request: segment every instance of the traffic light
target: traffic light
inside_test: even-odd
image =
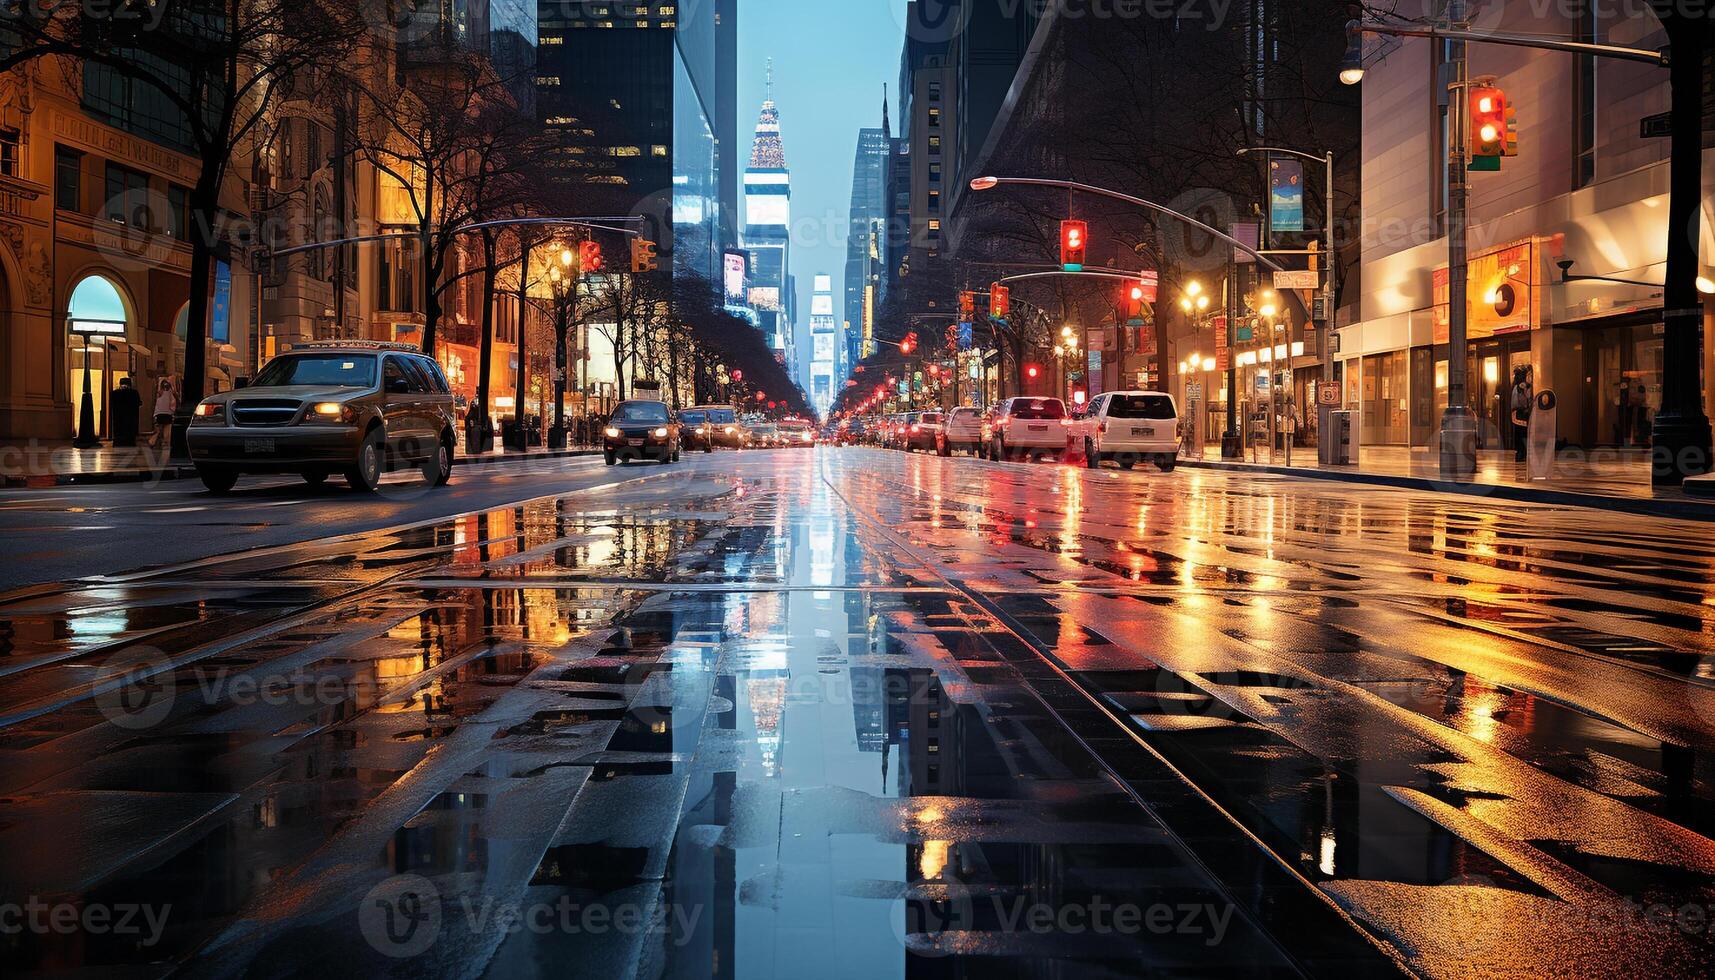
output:
[[[1028,380],[1035,380],[1040,374],[1040,369],[1038,365],[1032,363],[1025,365],[1025,374]]]
[[[1086,260],[1088,227],[1085,221],[1068,219],[1061,222],[1061,263],[1065,271],[1073,272],[1081,271]]]
[[[657,257],[658,251],[656,242],[634,237],[630,240],[631,262],[631,272],[638,273],[656,271],[658,267]]]
[[[989,291],[989,312],[991,317],[995,319],[1004,319],[1010,315],[1010,292],[1009,288],[997,282],[991,284]]]
[[[1124,320],[1128,326],[1141,326],[1144,320],[1145,304],[1148,298],[1148,292],[1142,282],[1132,282],[1125,286],[1122,293]]]
[[[1482,85],[1471,86],[1469,94],[1469,129],[1467,142],[1469,147],[1469,168],[1475,170],[1499,170],[1499,158],[1504,154],[1507,142],[1507,109],[1505,97],[1499,88]]]
[[[913,331],[907,334],[900,344],[899,348],[902,354],[911,354],[917,345],[917,333]]]
[[[604,267],[604,261],[600,244],[592,240],[580,241],[579,255],[581,273],[588,275],[601,272]]]
[[[974,320],[975,302],[975,296],[974,291],[962,291],[959,295],[959,312],[961,321],[968,322]]]

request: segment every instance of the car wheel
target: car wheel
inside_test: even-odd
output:
[[[374,428],[366,434],[359,448],[355,461],[345,474],[348,485],[354,490],[361,492],[373,492],[379,484],[382,471],[383,437],[380,428]]]
[[[197,466],[196,471],[199,478],[207,490],[215,494],[224,494],[230,492],[235,485],[239,475],[236,470],[224,467],[206,466]]]
[[[1169,454],[1162,454],[1157,459],[1157,466],[1162,472],[1169,473],[1174,470],[1176,463],[1176,456]]]
[[[995,436],[992,440],[990,448],[990,460],[998,462],[1003,461],[1005,457],[1005,453],[1004,444],[1000,436]]]
[[[604,453],[605,463],[608,466],[614,466],[616,463],[616,457],[614,453],[610,451]]]
[[[1127,453],[1120,456],[1117,460],[1118,466],[1123,470],[1132,470],[1135,464],[1135,459],[1132,454]]]
[[[327,471],[319,470],[307,470],[300,473],[301,478],[308,484],[314,486],[318,486],[324,484],[330,475]]]
[[[1095,451],[1091,440],[1086,439],[1084,443],[1083,456],[1087,468],[1092,469],[1097,469],[1100,467],[1101,459],[1100,455]]]
[[[426,459],[421,465],[421,473],[425,482],[432,486],[442,486],[450,479],[452,462],[451,446],[446,441],[439,441],[435,453]]]

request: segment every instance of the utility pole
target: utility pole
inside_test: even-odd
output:
[[[1449,38],[1447,66],[1452,78],[1448,86],[1448,123],[1449,141],[1447,161],[1448,203],[1446,218],[1448,242],[1449,274],[1448,402],[1442,417],[1439,447],[1439,470],[1443,477],[1469,476],[1475,473],[1476,426],[1468,405],[1466,363],[1468,270],[1466,228],[1468,196],[1467,160],[1469,119],[1466,42],[1463,38]],[[1468,29],[1464,0],[1450,0],[1447,11],[1452,28],[1459,30]]]
[[[1241,269],[1235,255],[1229,254],[1226,282],[1226,313],[1224,326],[1228,364],[1227,369],[1227,393],[1226,426],[1222,441],[1222,457],[1231,459],[1242,458],[1244,441],[1240,435],[1237,407],[1238,394],[1236,354],[1234,348],[1240,305],[1238,275]]]

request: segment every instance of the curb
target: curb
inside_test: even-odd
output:
[[[187,462],[173,462],[159,469],[136,468],[89,473],[48,473],[6,477],[0,485],[7,489],[47,489],[69,486],[88,486],[151,482],[196,478],[195,467]],[[519,453],[487,454],[479,456],[456,456],[454,466],[465,466],[539,460],[553,460],[600,455],[600,449],[569,449]]]
[[[1451,482],[1424,478],[1370,473],[1354,470],[1331,470],[1184,458],[1180,457],[1177,466],[1322,480],[1540,504],[1581,507],[1608,511],[1709,522],[1715,522],[1715,505],[1683,500],[1625,497],[1506,484]],[[1715,495],[1715,486],[1701,491],[1687,491],[1694,495]]]

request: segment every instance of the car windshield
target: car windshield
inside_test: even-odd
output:
[[[1049,398],[1045,399],[1022,399],[1013,403],[1011,414],[1017,418],[1026,419],[1060,419],[1065,415],[1063,403],[1059,399]]]
[[[933,412],[926,412],[921,417],[921,423],[933,425],[941,423],[942,419],[941,413]]]
[[[621,403],[613,412],[612,420],[620,422],[666,422],[668,418],[667,406],[662,402],[638,401]]]
[[[269,363],[258,373],[251,387],[274,387],[296,385],[332,386],[355,388],[368,388],[375,384],[375,356],[367,354],[301,354],[279,356]]]
[[[704,413],[697,411],[685,411],[680,413],[680,420],[683,424],[692,425],[700,425],[704,423],[705,419]]]
[[[729,409],[712,409],[707,412],[707,418],[711,423],[722,424],[729,424],[735,422],[735,413]]]
[[[1114,395],[1110,400],[1107,413],[1110,418],[1139,419],[1172,419],[1176,417],[1175,409],[1170,396],[1159,394],[1138,394],[1136,395]]]
[[[951,412],[949,418],[962,421],[972,419],[978,416],[978,411],[974,408],[957,408]]]

